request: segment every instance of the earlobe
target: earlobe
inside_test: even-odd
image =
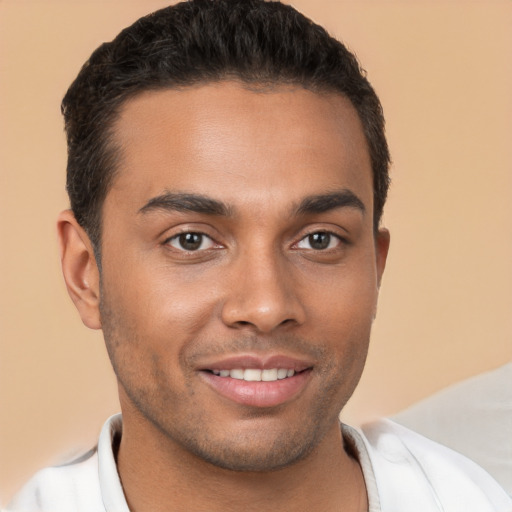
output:
[[[71,210],[65,210],[59,214],[57,225],[62,270],[68,292],[78,310],[84,324],[91,329],[100,329],[101,325],[99,309],[100,295],[100,277],[92,245],[88,236],[76,220]]]

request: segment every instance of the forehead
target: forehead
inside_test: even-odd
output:
[[[207,195],[222,195],[227,201],[251,203],[270,190],[275,200],[286,201],[300,200],[300,194],[324,192],[328,189],[357,188],[370,204],[373,196],[370,157],[359,117],[349,100],[339,94],[314,92],[298,87],[277,86],[267,91],[250,90],[234,81],[177,89],[145,92],[126,102],[114,127],[115,140],[120,149],[118,169],[110,194],[131,196],[131,201],[142,206],[148,199],[166,190],[191,191]]]

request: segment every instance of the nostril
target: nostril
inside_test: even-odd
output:
[[[240,320],[240,321],[235,322],[236,327],[241,327],[252,326],[256,327],[256,325],[249,321]],[[284,320],[277,325],[282,326],[284,326],[289,325],[295,322],[295,320],[291,318]]]
[[[220,311],[222,322],[229,327],[236,329],[253,329],[263,333],[268,333],[277,328],[290,328],[303,323],[305,312],[300,302],[294,297],[290,297],[281,290],[275,290],[269,285],[265,288],[261,287],[253,291],[245,292],[243,296],[241,291],[238,295],[231,296],[223,303]]]

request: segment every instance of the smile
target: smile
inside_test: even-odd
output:
[[[312,372],[312,367],[300,371],[288,368],[273,368],[265,369],[251,368],[242,369],[238,368],[218,370],[204,370],[199,372],[199,376],[216,395],[231,402],[247,407],[266,408],[279,406],[294,400],[307,388]]]
[[[250,368],[248,369],[217,370],[212,370],[213,374],[221,377],[242,380],[249,382],[257,382],[261,381],[266,382],[271,382],[295,376],[295,369],[278,368],[264,369]]]

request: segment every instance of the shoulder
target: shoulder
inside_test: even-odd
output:
[[[15,512],[40,512],[44,511],[61,512],[70,511],[83,512],[104,512],[101,497],[98,474],[98,463],[97,450],[93,449],[85,455],[66,465],[46,468],[38,472],[25,485],[9,505],[7,510]]]
[[[116,465],[115,454],[122,432],[122,416],[118,414],[109,418],[102,428],[97,447],[86,454],[70,463],[60,466],[47,468],[40,471],[27,483],[8,506],[6,512],[104,512],[109,509],[118,512],[129,512],[124,496]]]
[[[487,470],[512,497],[512,444],[511,440],[512,412],[512,362],[494,370],[476,375],[445,388],[399,412],[391,419],[465,455]]]
[[[381,420],[361,427],[362,436],[372,465],[383,511],[420,510],[454,512],[512,512],[512,501],[491,476],[476,464],[458,453],[449,449],[389,420]],[[423,508],[418,508],[419,502],[423,503]]]

